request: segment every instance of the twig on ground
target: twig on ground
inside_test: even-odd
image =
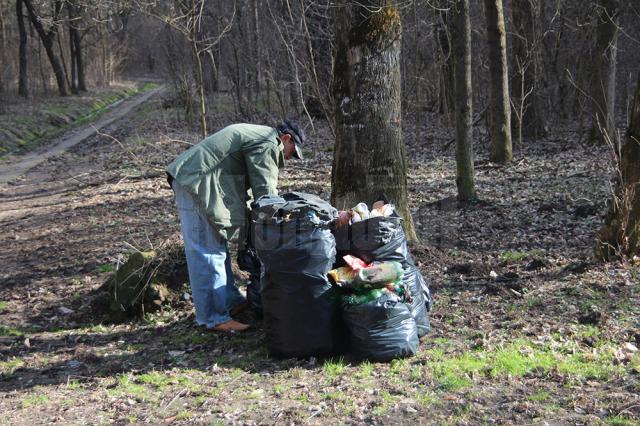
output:
[[[110,139],[118,144],[125,152],[131,156],[133,160],[137,162],[139,164],[143,164],[143,161],[138,158],[134,153],[124,147],[124,145],[116,138],[106,133],[102,132],[94,126],[92,126],[94,130],[95,130],[97,135],[106,137],[106,138]]]
[[[184,388],[174,396],[175,397],[168,402],[164,407],[161,412],[165,412],[168,408],[168,407],[185,393],[189,390],[186,388]]]

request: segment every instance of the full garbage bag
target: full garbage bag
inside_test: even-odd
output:
[[[263,318],[263,312],[261,296],[262,291],[261,286],[261,264],[255,249],[250,241],[246,241],[244,248],[238,251],[237,258],[238,267],[242,270],[247,272],[250,274],[246,288],[246,298],[250,309],[253,311],[257,318]]]
[[[377,361],[389,361],[393,359],[407,357],[415,355],[419,342],[417,325],[407,304],[403,303],[399,296],[390,292],[382,292],[382,295],[375,299],[364,303],[358,304],[343,303],[343,319],[350,333],[350,351],[355,357]]]
[[[263,196],[252,205],[253,215],[252,240],[264,268],[262,279],[262,300],[267,348],[272,355],[291,357],[301,357],[334,354],[342,348],[344,325],[341,320],[339,289],[329,283],[327,276],[335,261],[335,241],[328,224],[337,217],[337,210],[325,201],[314,195],[294,192],[277,196]]]
[[[421,338],[429,331],[430,327],[428,316],[432,301],[428,285],[426,281],[416,266],[409,252],[405,235],[402,226],[403,219],[395,213],[387,217],[383,216],[374,217],[334,229],[338,259],[342,259],[346,255],[351,255],[359,258],[367,263],[389,261],[396,261],[402,264],[404,270],[403,283],[410,289],[411,295],[410,309],[418,327],[418,334]],[[341,266],[340,262],[335,266]]]

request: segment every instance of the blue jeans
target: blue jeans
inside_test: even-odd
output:
[[[194,197],[174,181],[172,185],[175,193],[176,203],[178,208],[193,299],[195,307],[196,323],[210,328],[230,320],[229,310],[245,300],[236,286],[231,267],[231,261],[226,240],[222,238],[200,210]]]

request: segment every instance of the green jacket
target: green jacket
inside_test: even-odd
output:
[[[277,182],[279,169],[284,166],[284,147],[278,136],[277,129],[266,126],[247,124],[235,124],[226,127],[203,140],[180,155],[166,168],[167,173],[188,192],[193,194],[212,225],[219,231],[221,236],[226,239],[231,238],[237,229],[245,226],[247,203],[251,198],[248,189],[256,199],[265,194],[277,194]]]

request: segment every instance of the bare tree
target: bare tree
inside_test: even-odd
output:
[[[618,158],[619,181],[612,200],[610,208],[603,227],[598,234],[598,243],[596,247],[596,255],[601,258],[608,259],[621,255],[634,256],[640,256],[640,121],[640,74],[639,72],[634,104],[625,142]]]
[[[0,5],[0,64],[6,63],[8,55],[7,54],[7,25],[5,21],[6,12],[4,5]],[[0,66],[0,95],[4,93],[6,89],[6,85],[5,81],[6,77],[6,67]],[[2,107],[0,105],[0,111],[2,111]],[[6,10],[10,10],[8,6]]]
[[[618,16],[620,5],[618,0],[598,0],[596,11],[596,44],[593,59],[593,81],[591,85],[592,95],[591,93],[593,115],[590,138],[591,142],[602,142],[609,138],[615,138],[615,99],[617,42],[618,34]]]
[[[439,99],[439,111],[447,116],[449,122],[453,121],[455,108],[454,93],[454,77],[452,51],[452,44],[450,26],[450,0],[440,0],[438,4],[436,23],[436,32],[439,49],[438,56],[440,64],[440,81],[438,87],[440,88]]]
[[[86,85],[84,61],[83,55],[82,38],[80,33],[82,20],[81,15],[81,8],[76,0],[67,0],[67,6],[68,20],[67,24],[69,32],[69,41],[71,76],[70,80],[72,91],[87,91]]]
[[[406,155],[401,136],[400,77],[400,51],[401,27],[400,16],[394,2],[386,0],[369,0],[357,2],[342,0],[336,4],[335,58],[333,91],[335,100],[336,140],[332,173],[332,204],[343,209],[352,206],[361,201],[373,202],[377,194],[384,194],[396,204],[399,212],[405,219],[404,226],[408,238],[413,241],[417,240],[407,198]]]
[[[205,91],[205,81],[203,59],[209,58],[213,48],[219,43],[221,39],[231,28],[236,11],[234,2],[233,15],[224,28],[219,34],[210,35],[204,31],[203,19],[205,14],[206,4],[205,0],[175,0],[176,8],[169,10],[158,16],[153,9],[147,12],[165,22],[174,30],[178,31],[188,42],[193,63],[198,98],[199,123],[201,135],[204,139],[207,135],[207,105]]]
[[[458,199],[463,202],[467,202],[476,198],[474,174],[472,131],[472,93],[471,70],[471,28],[469,16],[469,0],[456,0],[452,8],[452,12],[454,21],[452,37],[454,41],[453,45],[455,81],[455,107],[456,129],[456,160],[457,170],[456,181],[458,193]]]
[[[23,12],[24,8],[22,0],[16,0],[16,15],[19,32],[19,73],[18,94],[23,97],[28,97],[28,83],[27,60],[27,33],[25,29]]]
[[[58,89],[60,96],[68,96],[68,90],[66,77],[62,66],[60,60],[54,51],[54,46],[57,36],[58,21],[62,10],[63,4],[62,0],[55,0],[52,5],[52,11],[51,20],[46,29],[44,26],[42,17],[34,7],[31,0],[23,0],[24,4],[27,8],[29,17],[32,24],[36,30],[40,38],[50,63],[57,82]]]
[[[509,95],[507,58],[506,47],[506,35],[502,0],[485,0],[485,8],[487,24],[487,36],[489,48],[489,62],[491,77],[490,122],[491,144],[491,160],[498,163],[507,163],[512,160],[511,115]]]
[[[541,63],[540,56],[540,25],[541,5],[540,0],[524,0],[512,3],[512,20],[514,29],[513,36],[513,62],[515,82],[512,87],[512,95],[517,121],[520,144],[523,136],[536,137],[544,134],[546,124],[542,112],[540,102],[540,91],[539,84]]]

